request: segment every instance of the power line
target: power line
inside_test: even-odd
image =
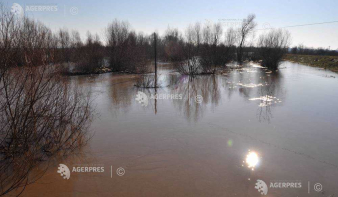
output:
[[[291,26],[279,27],[282,28],[290,28],[295,27],[310,26],[314,25],[327,24],[334,23],[338,23],[338,21],[330,21],[328,22],[313,23],[307,24],[295,25]],[[276,29],[271,27],[270,28],[258,29],[256,30],[261,30]]]

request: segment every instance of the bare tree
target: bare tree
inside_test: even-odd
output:
[[[128,57],[127,50],[128,44],[127,46],[127,41],[130,29],[129,24],[128,22],[124,21],[121,22],[116,19],[109,25],[106,31],[107,43],[108,48],[109,46],[109,60],[110,66],[113,70],[114,71],[125,71],[127,66],[126,63]]]
[[[271,30],[269,33],[261,35],[258,40],[259,54],[262,59],[262,64],[272,70],[277,70],[278,66],[282,59],[285,54],[286,54],[291,42],[290,33],[281,29],[277,29],[279,30]]]
[[[212,26],[213,25],[209,22],[207,22],[203,27],[202,33],[203,39],[203,44],[207,45],[211,45],[213,42]]]
[[[71,33],[70,38],[70,61],[73,62],[79,62],[83,54],[82,50],[84,45],[81,39],[80,34],[78,31],[74,31],[74,29]]]
[[[205,24],[202,30],[202,32],[199,22],[194,25],[189,25],[185,32],[185,41],[183,49],[183,56],[184,60],[174,63],[178,71],[183,74],[192,75],[200,74],[215,73],[217,67],[224,64],[226,58],[224,58],[224,46],[221,42],[222,34],[222,28],[220,23],[215,24],[209,23]]]
[[[0,136],[0,196],[8,193],[20,187],[24,189],[26,185],[32,183],[44,174],[30,174],[31,170],[35,168],[44,162],[48,162],[51,157],[57,154],[62,155],[67,155],[81,146],[86,142],[86,131],[91,115],[91,108],[89,104],[90,100],[75,87],[71,87],[66,83],[62,82],[54,70],[46,65],[36,67],[26,66],[22,68],[16,68],[6,73],[1,82],[0,102],[0,125],[1,129]]]
[[[73,73],[83,74],[98,73],[100,72],[100,68],[103,66],[104,56],[103,46],[98,35],[96,33],[94,36],[89,32],[87,32],[87,39],[85,44],[82,48],[81,46],[80,54],[76,63],[74,70],[75,70]]]
[[[181,33],[178,29],[174,28],[170,28],[168,27],[165,33],[164,38],[164,49],[166,57],[166,59],[170,60],[171,61],[178,61],[182,60],[183,56],[183,38]]]
[[[50,30],[38,22],[25,18],[16,18],[9,12],[1,10],[0,19],[0,68],[1,72],[0,79],[0,190],[0,196],[5,195],[20,187],[22,192],[27,185],[41,177],[43,173],[34,174],[30,172],[41,164],[49,161],[51,157],[58,155],[67,155],[86,142],[86,130],[90,123],[91,113],[90,98],[78,88],[67,83],[58,73],[57,67],[52,65],[55,61],[56,41]]]
[[[174,64],[177,70],[181,73],[187,75],[193,75],[197,74],[200,68],[200,58],[198,57],[198,53],[200,38],[198,26],[196,23],[195,27],[191,25],[188,26],[185,33],[185,44],[183,48],[184,61],[177,62]]]
[[[256,23],[254,22],[255,16],[254,14],[250,14],[247,18],[242,21],[242,24],[240,28],[239,26],[238,32],[239,42],[237,52],[237,61],[240,63],[244,62],[243,61],[243,47],[245,46],[248,35],[253,32],[254,28],[256,27]]]
[[[70,56],[71,38],[69,32],[67,29],[60,29],[57,35],[58,37],[58,48],[59,48],[61,53],[60,56],[60,61],[63,62],[69,62],[70,60]]]
[[[236,59],[236,55],[235,57],[236,51],[236,44],[238,41],[238,35],[236,31],[232,27],[228,29],[225,34],[224,44],[224,48],[222,56],[223,56],[224,62],[228,62],[232,60]]]
[[[201,30],[201,26],[200,23],[197,22],[193,27],[193,41],[197,48],[197,53],[198,53],[200,46],[202,38]]]
[[[236,46],[235,45],[238,41],[238,35],[234,29],[233,28],[229,28],[226,32],[225,34],[225,38],[224,42],[225,46],[230,47]]]
[[[215,66],[220,66],[222,63],[221,59],[222,54],[218,50],[219,44],[221,43],[222,33],[223,32],[222,27],[220,23],[218,23],[213,25],[213,39],[212,56],[212,64]]]
[[[11,67],[17,65],[18,61],[18,57],[20,50],[19,51],[20,39],[20,29],[22,24],[20,20],[19,20],[12,14],[6,11],[6,7],[0,3],[0,80],[1,80],[6,71]]]
[[[222,31],[223,33],[222,27],[220,23],[216,23],[218,24],[214,24],[213,27],[212,36],[213,34],[213,42],[214,46],[216,46],[220,43],[221,39]]]
[[[131,72],[136,73],[143,72],[146,70],[145,68],[149,62],[147,58],[148,58],[149,47],[150,45],[149,40],[146,40],[142,34],[137,35],[136,32],[130,30],[129,23],[124,21],[119,21],[115,19],[112,23],[108,25],[106,36],[107,40],[107,44],[109,61],[110,66],[114,71],[123,72]]]
[[[220,51],[218,52],[219,45],[221,41],[222,33],[222,28],[220,23],[214,24],[207,22],[203,28],[203,46],[200,55],[200,60],[202,71],[202,73],[215,73],[216,71],[216,67],[221,65],[222,64],[220,60],[221,53]]]

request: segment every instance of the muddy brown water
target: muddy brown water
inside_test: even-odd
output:
[[[264,181],[268,187],[268,196],[323,196],[338,195],[338,75],[332,72],[285,61],[275,75],[256,65],[250,64],[242,69],[234,69],[222,75],[189,77],[177,75],[173,70],[161,68],[159,78],[162,88],[155,89],[138,89],[134,85],[138,76],[130,75],[105,74],[99,75],[71,77],[72,81],[92,90],[97,114],[90,128],[93,133],[92,138],[80,154],[55,162],[40,180],[26,188],[22,196],[181,196],[262,196],[255,188],[257,179]],[[72,172],[69,180],[64,179],[56,172],[60,163],[67,165],[71,171],[73,166],[104,166],[104,173]],[[258,155],[259,162],[253,169],[248,167],[245,159],[250,150]],[[287,183],[301,183],[301,188],[271,188],[269,183]],[[142,106],[135,98],[139,90],[148,96],[148,106]],[[154,99],[150,97],[156,93],[160,95],[178,94],[180,98]],[[124,176],[118,176],[116,171],[121,166],[125,171]]]

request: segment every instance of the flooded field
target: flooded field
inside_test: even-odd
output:
[[[264,181],[269,187],[268,196],[323,196],[338,195],[338,105],[338,74],[284,61],[276,75],[254,64],[249,64],[241,69],[234,69],[221,75],[205,75],[192,78],[179,75],[164,64],[160,65],[159,80],[162,88],[152,89],[141,89],[134,86],[138,76],[125,74],[111,74],[71,77],[71,81],[92,90],[96,115],[90,129],[92,137],[85,148],[80,153],[66,159],[54,161],[44,176],[25,190],[22,196],[231,196],[263,196],[255,187],[258,179]],[[60,163],[67,165],[71,170],[73,166],[94,165],[104,167],[104,173],[72,172],[69,179],[63,179],[57,172]],[[301,183],[301,187],[279,187],[271,188],[271,183]],[[140,91],[146,95],[147,102],[136,99]],[[155,98],[154,94],[163,95]],[[116,170],[123,167],[124,171]]]

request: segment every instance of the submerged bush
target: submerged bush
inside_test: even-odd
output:
[[[150,41],[148,37],[143,36],[143,34],[137,34],[130,30],[129,23],[125,22],[121,22],[115,19],[107,28],[107,55],[109,58],[109,65],[112,70],[118,72],[122,72],[141,73],[146,71],[147,69],[146,67],[149,62],[149,55]]]
[[[288,31],[284,31],[280,29],[278,30],[271,30],[269,33],[261,35],[258,40],[259,54],[262,60],[262,65],[272,70],[277,70],[280,63],[283,57],[287,52],[288,48],[290,44],[290,35]]]
[[[45,66],[38,67],[28,67],[12,69],[6,72],[2,79],[0,87],[0,127],[2,128],[0,134],[0,184],[2,185],[0,194],[5,194],[18,187],[21,187],[35,181],[35,179],[29,179],[31,170],[37,166],[43,161],[48,161],[49,158],[57,154],[66,155],[82,145],[86,142],[86,130],[91,118],[91,110],[89,96],[76,87],[71,86],[60,77],[54,69],[50,69]]]
[[[8,193],[19,188],[23,191],[27,185],[35,181],[43,175],[43,173],[37,175],[30,172],[43,163],[48,163],[51,157],[58,155],[67,155],[83,145],[87,140],[86,134],[92,115],[92,109],[90,103],[90,93],[86,93],[79,88],[69,83],[59,75],[60,71],[56,63],[57,52],[54,37],[49,29],[37,22],[27,19],[16,18],[11,13],[1,10],[0,17],[0,116],[0,196]]]

